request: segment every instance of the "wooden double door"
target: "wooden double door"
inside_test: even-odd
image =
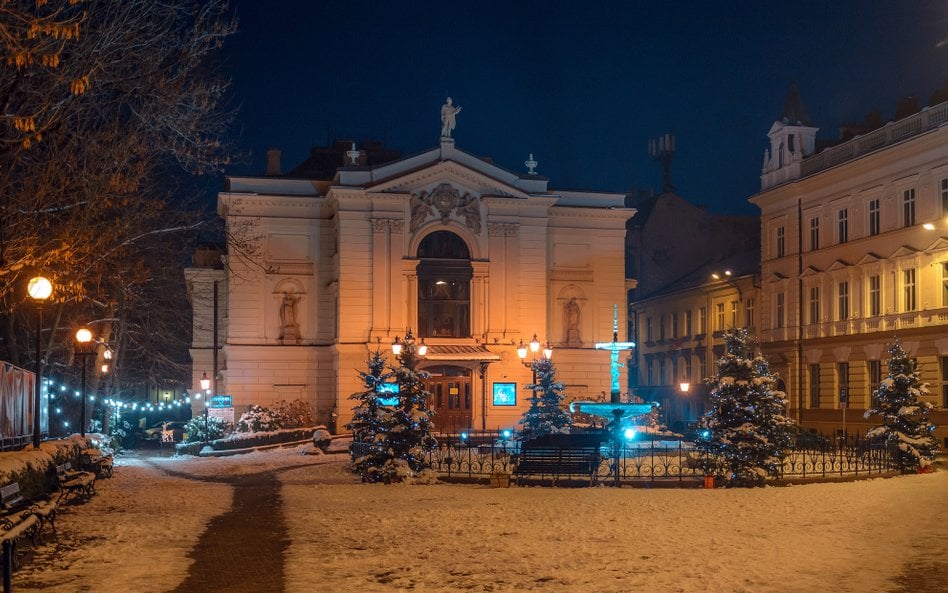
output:
[[[471,381],[471,370],[462,367],[450,366],[440,366],[423,369],[431,375],[426,384],[426,388],[431,394],[430,406],[437,412],[433,420],[436,430],[442,432],[454,432],[472,428],[473,393]]]

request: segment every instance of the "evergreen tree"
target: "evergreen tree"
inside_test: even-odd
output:
[[[552,360],[546,358],[533,361],[532,369],[536,376],[536,383],[526,386],[532,391],[529,399],[530,407],[524,414],[520,421],[520,437],[523,442],[549,434],[558,433],[567,433],[572,424],[572,418],[567,411],[561,407],[564,385],[555,380],[555,368]]]
[[[379,472],[393,456],[385,440],[391,422],[393,409],[389,406],[384,405],[380,399],[391,398],[391,393],[380,394],[379,387],[392,377],[392,373],[385,371],[386,359],[377,349],[367,362],[368,372],[358,372],[365,387],[364,391],[354,393],[349,398],[358,402],[353,409],[353,418],[345,427],[353,433],[353,446],[350,451],[351,456],[350,469],[361,476],[362,480],[368,482],[377,482],[383,479]]]
[[[897,339],[889,348],[888,374],[874,393],[875,405],[865,412],[865,418],[877,415],[882,417],[882,424],[869,430],[867,438],[883,438],[893,451],[899,468],[904,472],[910,472],[930,466],[938,450],[938,444],[933,434],[934,427],[929,418],[934,405],[919,398],[929,393],[928,385],[920,382],[915,361],[908,356]]]
[[[430,434],[433,427],[431,419],[434,413],[429,406],[430,393],[424,388],[424,380],[428,378],[428,374],[416,368],[420,360],[419,349],[409,329],[401,352],[397,357],[400,367],[392,369],[396,382],[399,387],[398,400],[385,427],[385,439],[390,457],[379,471],[384,482],[396,482],[418,475],[429,467],[428,454],[437,444],[435,439]]]
[[[775,390],[775,377],[770,373],[766,360],[754,353],[754,345],[746,329],[730,329],[725,334],[725,355],[718,360],[717,377],[707,380],[711,388],[710,408],[700,422],[710,432],[703,444],[708,453],[706,470],[716,475],[724,474],[729,483],[736,485],[762,485],[767,476],[779,476],[786,453],[792,442],[791,433],[793,422],[786,415],[786,401],[784,392]]]

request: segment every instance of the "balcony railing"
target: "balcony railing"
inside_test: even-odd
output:
[[[935,128],[948,121],[948,101],[925,109],[917,114],[894,122],[890,122],[881,128],[834,147],[828,148],[817,154],[804,159],[801,164],[801,177],[805,177],[903,140]]]

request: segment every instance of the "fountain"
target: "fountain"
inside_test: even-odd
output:
[[[608,342],[595,343],[596,349],[610,350],[611,390],[609,402],[595,401],[574,401],[569,404],[569,412],[579,412],[610,420],[610,426],[631,425],[633,419],[651,413],[653,407],[653,403],[638,403],[622,402],[620,396],[620,376],[618,355],[620,351],[630,350],[635,347],[634,342],[618,342],[618,328],[617,305],[614,306],[613,340]]]

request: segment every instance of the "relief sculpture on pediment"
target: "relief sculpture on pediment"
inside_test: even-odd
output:
[[[468,193],[461,195],[459,191],[448,183],[442,183],[430,192],[424,191],[412,196],[410,200],[411,214],[410,231],[414,233],[432,216],[436,216],[436,208],[443,224],[449,223],[452,213],[477,235],[481,230],[480,202],[479,198]]]

